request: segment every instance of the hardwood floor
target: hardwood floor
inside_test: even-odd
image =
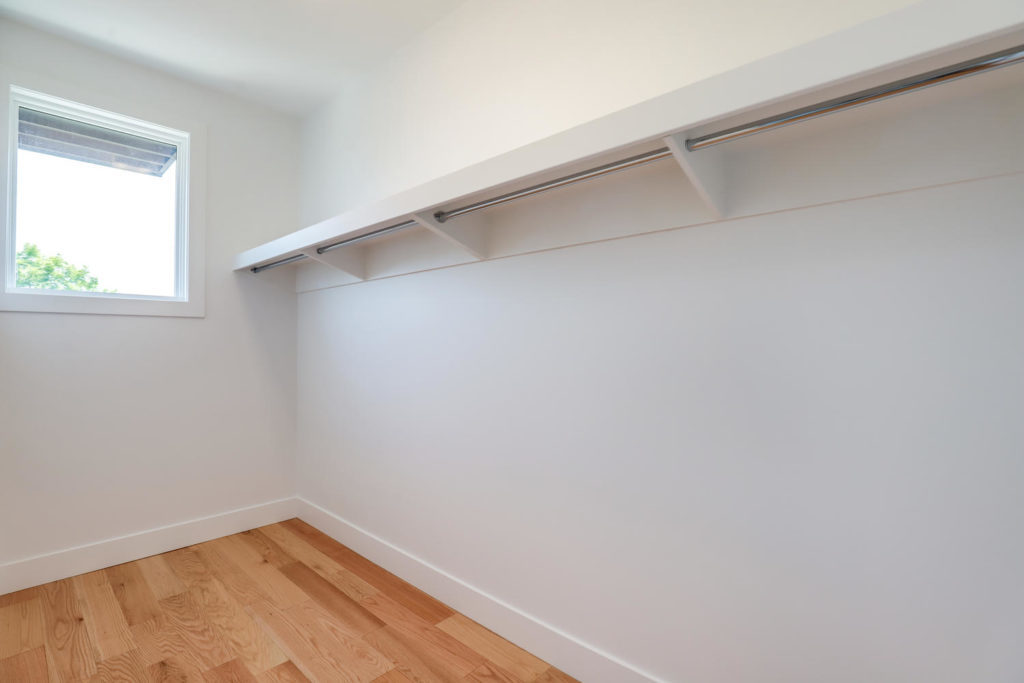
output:
[[[0,596],[0,683],[104,681],[293,683],[306,680],[342,683],[565,683],[575,680],[460,614],[301,521],[291,520],[59,581]]]

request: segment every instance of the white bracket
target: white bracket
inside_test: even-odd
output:
[[[366,279],[366,270],[364,260],[360,249],[342,247],[320,255],[315,248],[302,251],[308,258],[343,272],[362,281]]]
[[[479,229],[478,225],[471,224],[453,225],[439,223],[430,213],[417,213],[409,216],[423,227],[456,246],[462,249],[478,260],[487,259],[486,237],[485,233]]]
[[[728,210],[724,163],[721,155],[717,150],[693,152],[687,149],[685,144],[686,136],[683,132],[663,138],[677,163],[694,186],[699,195],[707,205],[718,220],[728,217]]]

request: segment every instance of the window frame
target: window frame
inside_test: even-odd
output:
[[[197,187],[194,159],[195,146],[192,132],[156,123],[12,84],[9,88],[7,114],[7,179],[3,184],[6,194],[0,258],[0,311],[201,317],[205,315],[201,213],[194,204]],[[19,120],[18,111],[21,106],[175,145],[177,149],[176,167],[175,246],[175,292],[173,296],[55,290],[18,287],[16,281],[16,233],[17,167]]]

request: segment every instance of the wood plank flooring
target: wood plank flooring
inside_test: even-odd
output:
[[[291,683],[306,681],[343,683],[574,683],[572,678],[469,619],[301,521],[291,520],[59,581],[0,596],[0,683],[196,682]]]

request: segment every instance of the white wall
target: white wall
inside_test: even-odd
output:
[[[749,0],[722,2],[682,2],[675,0],[477,0],[465,3],[414,40],[390,60],[367,73],[362,85],[354,85],[309,119],[303,131],[303,224],[308,224],[379,197],[385,196],[663,93],[909,5],[912,0],[866,0],[862,2],[795,0],[768,3]]]
[[[1024,560],[1020,407],[1024,398],[1021,160],[1020,81],[996,88],[987,78],[736,145],[725,151],[730,202],[751,217],[299,294],[298,491],[321,521],[365,546],[394,569],[446,592],[453,578],[488,594],[456,605],[586,680],[619,683],[632,675],[595,673],[582,658],[487,608],[490,597],[664,682],[793,683],[887,681],[1010,682],[1024,675],[1017,635],[1024,626]],[[727,3],[626,3],[467,3],[303,126],[303,212],[307,223],[527,143],[651,96],[896,8],[902,3]],[[500,244],[577,234],[576,242],[666,227],[658,216],[616,206],[615,192],[642,183],[655,195],[670,172],[649,169],[630,180],[608,180],[600,218],[578,201],[606,189],[573,189],[496,210],[480,222]],[[686,216],[702,211],[689,187],[656,205],[686,204]],[[404,236],[366,250],[401,256]]]
[[[232,256],[242,249],[294,227],[297,220],[297,128],[293,120],[235,99],[179,81],[5,20],[0,23],[0,86],[12,82],[39,89],[56,87],[86,102],[150,120],[187,119],[206,128],[207,317],[196,319],[13,313],[0,313],[0,564],[293,495],[295,371],[295,307],[289,273],[259,279],[232,273]]]
[[[1019,577],[1024,559],[1020,407],[1024,402],[1024,295],[1021,175],[1016,175],[708,225],[302,294],[299,307],[300,493],[329,511],[524,611],[668,681],[747,682],[1018,681],[1024,667],[1019,641],[1024,603]]]

